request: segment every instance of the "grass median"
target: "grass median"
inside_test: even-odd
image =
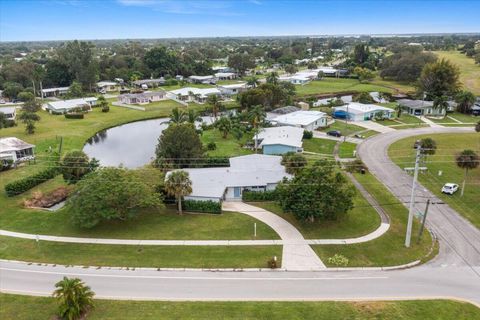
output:
[[[219,319],[313,319],[317,320],[328,319],[360,319],[371,320],[375,319],[394,320],[409,320],[448,319],[465,320],[476,319],[480,317],[480,309],[471,304],[449,300],[398,301],[352,302],[253,302],[249,301],[243,302],[166,302],[95,300],[95,307],[88,315],[88,320],[122,319],[126,320],[135,319],[151,320],[172,319],[208,319],[212,320]],[[34,297],[6,294],[0,294],[0,318],[21,320],[34,319],[51,319],[57,311],[57,304],[53,298],[43,297]]]

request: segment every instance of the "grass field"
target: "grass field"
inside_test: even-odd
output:
[[[366,129],[362,127],[355,125],[351,123],[346,124],[345,122],[341,121],[336,121],[329,126],[320,130],[325,132],[333,130],[337,130],[341,132],[342,136],[347,136],[360,132],[366,131]]]
[[[296,86],[296,91],[298,96],[333,93],[354,92],[374,91],[383,92],[393,92],[394,90],[383,85],[379,85],[371,83],[361,83],[355,79],[329,78],[324,78],[321,80],[313,81],[305,85],[300,86]]]
[[[440,134],[419,136],[408,138],[398,141],[390,146],[389,155],[393,161],[401,167],[408,167],[412,166],[414,159],[414,150],[412,146],[415,140],[427,137],[433,138],[437,143],[437,149],[436,154],[432,156],[428,156],[427,161],[424,165],[428,167],[428,172],[419,175],[419,181],[427,188],[469,220],[476,226],[480,228],[480,168],[475,169],[470,171],[468,176],[465,193],[462,198],[459,191],[452,196],[442,194],[440,191],[444,183],[450,182],[461,184],[464,176],[464,170],[457,167],[455,161],[455,156],[464,149],[471,149],[480,154],[480,133],[467,133],[465,134]],[[442,176],[438,175],[438,171],[442,171]]]
[[[374,209],[368,206],[368,203],[359,192],[353,201],[355,207],[344,217],[336,221],[317,221],[313,223],[300,221],[295,218],[293,214],[284,212],[278,204],[273,202],[256,202],[251,204],[272,212],[280,216],[289,222],[299,230],[306,239],[337,239],[358,237],[369,233],[375,230],[380,224],[380,218]]]
[[[282,246],[147,246],[123,245],[82,244],[40,241],[12,238],[0,236],[0,258],[33,262],[69,265],[127,267],[184,268],[266,268],[268,259],[276,255],[281,260]]]
[[[440,58],[445,58],[449,60],[458,66],[460,70],[460,81],[464,84],[465,88],[471,91],[477,95],[480,95],[480,65],[475,65],[474,59],[467,57],[463,54],[457,51],[436,51],[435,54]]]
[[[224,320],[256,319],[260,320],[281,319],[323,320],[338,319],[355,319],[372,320],[376,319],[391,320],[445,320],[449,319],[464,320],[476,319],[480,317],[480,309],[471,304],[449,300],[390,301],[363,302],[306,302],[302,301],[288,302],[165,302],[95,300],[95,308],[88,315],[88,320],[96,320],[119,319],[126,320],[141,319],[145,320],[182,319],[201,320],[199,319]],[[35,297],[5,294],[0,294],[0,318],[7,320],[14,319],[19,320],[52,319],[57,310],[57,304],[53,298],[45,297]]]
[[[316,138],[312,138],[310,139],[304,139],[303,142],[303,149],[308,152],[312,152],[317,153],[328,155],[333,155],[334,148],[337,142],[338,141],[325,139]]]
[[[242,147],[245,143],[253,141],[252,138],[252,133],[244,134],[242,138],[238,141],[230,132],[227,137],[228,138],[223,138],[223,134],[217,129],[210,129],[203,132],[200,138],[205,148],[210,142],[214,142],[216,145],[216,149],[207,151],[207,154],[212,157],[228,157],[252,154],[253,151]]]
[[[346,141],[347,142],[343,142],[339,145],[338,156],[341,158],[353,158],[354,156],[353,154],[356,149],[357,145],[354,143],[353,143]]]
[[[356,267],[391,266],[404,264],[417,260],[422,260],[428,254],[432,244],[432,240],[429,233],[425,232],[419,244],[417,244],[416,236],[418,232],[419,225],[418,221],[414,220],[412,244],[410,248],[404,247],[405,234],[408,215],[408,211],[406,207],[397,200],[388,190],[385,186],[372,175],[368,173],[364,175],[354,174],[357,179],[377,201],[382,206],[389,216],[391,221],[391,226],[387,233],[377,239],[364,243],[348,245],[314,245],[312,247],[327,266],[334,266],[328,263],[328,258],[338,254],[343,255],[349,259],[348,267]],[[432,255],[427,258],[432,258]]]

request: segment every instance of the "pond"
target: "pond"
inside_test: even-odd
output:
[[[145,120],[122,125],[98,132],[95,136],[91,137],[84,146],[83,151],[91,158],[96,158],[102,166],[117,166],[122,165],[127,168],[136,168],[141,167],[151,162],[155,156],[155,150],[159,137],[164,129],[168,126],[167,122],[168,118],[161,118],[159,119]]]

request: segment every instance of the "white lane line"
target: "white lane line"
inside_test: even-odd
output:
[[[127,278],[150,279],[171,279],[208,280],[206,281],[215,280],[248,280],[271,281],[300,281],[323,280],[360,280],[383,279],[387,279],[390,277],[382,276],[351,277],[318,277],[298,278],[294,277],[276,278],[239,277],[202,277],[170,276],[157,276],[127,275],[101,274],[76,273],[74,272],[54,272],[50,271],[28,270],[9,268],[0,268],[0,270],[7,271],[29,273],[31,273],[61,275],[94,277],[119,278]]]

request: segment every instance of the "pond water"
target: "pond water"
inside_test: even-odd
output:
[[[145,165],[151,162],[155,156],[155,150],[159,137],[164,129],[168,126],[167,122],[168,118],[161,118],[159,119],[145,120],[122,125],[98,132],[97,134],[88,140],[83,149],[84,152],[91,158],[96,158],[102,166],[117,166],[122,165],[127,168],[137,168]]]

